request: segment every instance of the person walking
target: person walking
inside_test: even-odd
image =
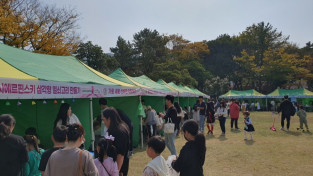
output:
[[[165,97],[166,101],[167,111],[165,115],[163,113],[159,113],[160,117],[162,117],[165,121],[166,122],[170,122],[170,121],[175,124],[174,133],[166,133],[164,134],[165,138],[165,142],[167,147],[170,151],[171,155],[176,155],[175,138],[177,134],[177,121],[178,123],[177,111],[173,104],[174,100],[174,96],[170,95],[168,95]]]
[[[217,110],[215,114],[216,117],[218,117],[218,121],[219,120],[222,133],[222,134],[220,135],[225,136],[226,129],[225,128],[225,124],[227,115],[227,111],[226,106],[224,102],[222,102],[221,101],[220,106]]]
[[[199,96],[199,104],[197,108],[198,108],[200,116],[200,119],[199,130],[202,134],[204,132],[205,116],[206,108],[206,104],[203,100],[203,96]]]
[[[280,105],[278,112],[279,113],[281,112],[282,113],[281,116],[281,130],[284,130],[284,122],[286,118],[287,124],[287,131],[289,131],[290,123],[290,117],[294,115],[295,113],[295,109],[293,105],[288,99],[288,95],[285,95],[284,98],[284,100]]]
[[[233,125],[235,121],[235,128],[238,129],[239,129],[238,127],[238,123],[240,108],[237,103],[236,103],[234,99],[231,99],[230,110],[231,125],[231,129],[233,129]]]
[[[296,129],[298,130],[302,130],[302,132],[304,132],[303,125],[304,124],[307,130],[307,132],[309,132],[309,128],[307,123],[307,119],[306,119],[307,117],[305,109],[304,111],[304,107],[305,106],[301,105],[298,112],[297,111],[297,116],[299,116],[300,126],[301,127]]]
[[[18,176],[22,175],[22,169],[24,165],[28,160],[28,152],[26,148],[26,143],[24,139],[20,136],[18,136],[11,133],[14,129],[16,121],[15,120],[13,116],[8,114],[2,114],[0,117],[0,171],[0,175],[11,176]]]

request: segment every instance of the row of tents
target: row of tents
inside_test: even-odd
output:
[[[220,98],[224,98],[228,99],[233,98],[241,99],[258,98],[282,98],[286,95],[287,95],[292,98],[312,98],[313,96],[313,92],[303,88],[299,89],[281,89],[277,88],[276,90],[267,95],[262,94],[253,89],[251,90],[238,91],[234,90],[230,90],[226,93],[218,97]]]
[[[72,110],[78,117],[86,131],[86,146],[88,147],[93,142],[93,119],[100,114],[100,108],[98,102],[99,98],[106,98],[109,106],[112,106],[122,110],[130,117],[134,125],[133,138],[133,145],[138,146],[140,139],[140,126],[141,121],[140,116],[144,116],[141,100],[145,100],[145,105],[150,105],[158,112],[163,111],[165,103],[164,98],[167,95],[173,95],[182,107],[194,104],[198,96],[210,97],[196,89],[181,85],[177,85],[173,82],[167,83],[161,79],[156,82],[144,75],[137,77],[132,77],[124,73],[121,69],[117,69],[111,75],[105,75],[91,68],[79,60],[72,56],[59,56],[40,54],[18,49],[4,44],[0,44],[0,114],[8,113],[13,115],[17,121],[14,133],[20,135],[24,135],[25,130],[30,127],[35,127],[42,145],[49,147],[52,145],[50,138],[53,128],[53,124],[58,112],[60,105],[65,102],[71,104]]]

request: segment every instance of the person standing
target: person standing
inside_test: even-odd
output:
[[[206,108],[206,104],[203,100],[203,96],[199,96],[199,104],[197,108],[198,108],[200,116],[200,121],[199,130],[202,134],[204,132],[205,116]]]
[[[24,138],[25,142],[26,140],[28,153],[29,158],[28,162],[25,164],[23,170],[24,176],[41,176],[41,172],[38,170],[41,158],[44,151],[44,150],[39,148],[38,145],[38,140],[36,136],[34,135],[28,135],[24,136]]]
[[[22,137],[12,134],[12,132],[15,126],[16,121],[15,121],[14,117],[8,114],[2,114],[0,117],[0,171],[1,175],[10,176],[18,176],[22,175],[22,169],[24,165],[28,160],[28,152],[26,148],[26,143],[24,139]]]
[[[220,123],[220,125],[222,133],[222,134],[220,135],[225,136],[226,129],[225,128],[225,124],[227,115],[227,111],[226,106],[224,102],[222,102],[221,101],[220,106],[217,110],[215,114],[215,116],[217,116]]]
[[[177,134],[177,121],[178,123],[177,111],[173,104],[174,100],[174,96],[170,95],[168,95],[165,97],[166,101],[167,111],[165,115],[163,113],[159,113],[160,117],[162,117],[165,121],[165,123],[170,122],[170,121],[175,124],[174,133],[166,133],[164,134],[165,138],[165,142],[167,147],[170,151],[171,155],[176,155],[175,138]]]
[[[64,104],[61,104],[59,111],[57,115],[57,117],[54,123],[54,129],[57,126],[63,125],[66,126],[71,124],[75,124],[76,123],[81,124],[79,120],[76,115],[72,113],[71,107],[70,104],[66,103],[62,103]]]
[[[104,138],[107,131],[107,128],[106,128],[102,119],[103,117],[103,112],[108,108],[107,101],[106,99],[102,98],[100,98],[99,101],[99,105],[101,109],[101,119],[98,120],[101,125],[100,132],[101,132],[100,136],[95,136],[97,137],[96,138],[98,137],[98,141],[97,139],[95,140],[95,144],[97,144],[99,140],[99,138]]]
[[[130,143],[130,134],[129,129],[127,125],[124,121],[122,121],[120,116],[118,112],[115,108],[110,107],[103,112],[103,120],[108,130],[108,135],[114,137],[113,145],[116,147],[117,151],[117,157],[116,161],[118,166],[119,173],[123,176],[127,176],[129,167],[129,159],[128,155]]]
[[[214,108],[214,103],[213,101],[215,100],[211,99],[207,104],[206,114],[207,118],[207,122],[208,134],[211,134],[209,133],[213,134],[213,130],[215,121],[214,113],[215,115]],[[210,126],[211,124],[211,128]]]
[[[238,123],[240,108],[238,105],[239,104],[236,104],[234,99],[231,99],[232,103],[230,105],[230,111],[231,125],[231,129],[233,129],[233,124],[235,121],[235,128],[238,129],[239,129],[238,127]]]
[[[184,136],[187,141],[186,143],[181,150],[177,160],[174,160],[171,165],[172,165],[173,169],[180,173],[180,176],[203,176],[203,167],[205,160],[206,149],[206,145],[205,138],[203,134],[199,132],[197,123],[193,120],[187,120],[184,124],[182,128],[184,135]]]
[[[156,112],[153,110],[151,106],[147,106],[147,113],[146,124],[149,137],[150,139],[151,137],[156,135],[156,124],[157,124],[155,116],[156,116]]]
[[[290,117],[294,115],[295,114],[295,110],[293,105],[288,99],[288,95],[286,95],[284,96],[284,100],[280,105],[280,109],[279,107],[278,113],[282,112],[281,117],[281,130],[284,130],[284,122],[286,118],[287,121],[287,131],[289,131],[290,123]]]
[[[304,107],[305,106],[301,105],[299,111],[297,112],[297,116],[299,116],[300,124],[300,128],[297,128],[297,130],[302,130],[302,132],[304,132],[303,125],[304,123],[307,130],[307,132],[309,132],[309,128],[308,126],[306,116],[307,118],[306,114],[306,110],[305,112]]]

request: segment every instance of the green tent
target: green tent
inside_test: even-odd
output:
[[[313,92],[312,92],[308,90],[303,88],[299,89],[280,89],[278,88],[272,92],[266,96],[268,97],[266,98],[282,98],[286,95],[290,96],[288,97],[303,98],[312,98],[313,96]]]
[[[234,90],[230,90],[226,93],[223,95],[219,96],[219,98],[229,98],[227,99],[234,98],[242,98],[246,99],[251,98],[266,98],[266,96],[260,93],[253,89],[249,90],[239,91]]]

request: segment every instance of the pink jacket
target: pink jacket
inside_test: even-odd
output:
[[[233,103],[230,104],[230,117],[233,119],[238,119],[239,117],[240,108],[237,104],[233,102]]]

